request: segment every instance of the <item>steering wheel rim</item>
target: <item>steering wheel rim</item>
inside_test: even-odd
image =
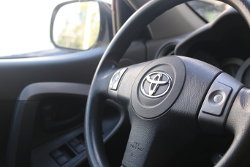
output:
[[[162,0],[155,0],[149,2],[133,14],[118,32],[111,42],[103,56],[97,68],[90,90],[86,107],[84,128],[85,140],[90,164],[95,167],[108,167],[109,164],[105,155],[104,150],[101,132],[100,114],[98,111],[98,104],[111,93],[106,89],[110,87],[110,81],[113,75],[117,70],[117,64],[131,43],[135,38],[136,35],[140,33],[140,29],[146,26],[158,16],[169,9],[187,1],[188,0],[172,0],[168,1]],[[235,118],[245,118],[245,113],[239,116],[239,114],[235,111],[242,110],[247,110],[248,108],[242,106],[242,98],[248,100],[248,96],[249,91],[245,89],[241,90],[242,85],[238,84],[239,93],[236,99],[236,105],[233,105],[232,110],[228,118],[228,124],[234,132],[235,130],[235,125],[239,131],[246,130],[246,128],[239,125],[238,120],[236,122]],[[246,138],[241,135],[236,135],[236,138],[225,155],[216,166],[234,166],[238,156],[232,155],[237,151],[239,156],[246,152],[236,145],[240,142],[246,143]],[[250,1],[246,0],[225,0],[224,2],[229,4],[239,11],[245,19],[250,27]],[[215,70],[216,76],[217,76],[222,72]],[[245,119],[245,125],[249,119]]]

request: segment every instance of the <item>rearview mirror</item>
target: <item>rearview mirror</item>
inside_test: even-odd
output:
[[[62,48],[66,48],[82,50],[87,50],[95,46],[98,42],[100,36],[101,30],[101,25],[102,23],[100,11],[100,3],[95,1],[70,1],[61,4],[56,7],[53,14],[52,18],[51,27],[51,39],[53,43],[56,47]]]

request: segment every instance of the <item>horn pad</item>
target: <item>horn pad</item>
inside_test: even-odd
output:
[[[179,95],[182,89],[183,85],[185,81],[185,68],[184,64],[181,59],[176,56],[172,56],[170,57],[166,57],[159,59],[153,61],[146,66],[140,73],[136,79],[133,86],[131,96],[131,100],[134,111],[135,110],[136,114],[144,118],[150,119],[155,118],[160,116],[164,113],[169,110]]]

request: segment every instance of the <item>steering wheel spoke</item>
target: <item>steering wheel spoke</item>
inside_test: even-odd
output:
[[[157,154],[153,154],[153,153],[156,148],[156,144],[155,138],[157,134],[157,130],[155,126],[149,123],[142,121],[137,121],[132,124],[132,126],[126,149],[122,163],[123,166],[136,167],[140,167],[147,166],[148,163],[151,163],[150,159]]]
[[[151,167],[153,166],[162,167],[170,164],[172,159],[176,153],[182,149],[186,145],[190,143],[195,139],[196,133],[190,125],[190,120],[184,119],[172,113],[174,111],[169,111],[169,116],[154,120],[143,119],[134,113],[133,109],[129,108],[131,123],[131,129],[129,137],[123,159],[122,166],[127,167]]]
[[[238,81],[231,76],[225,73],[221,73],[213,82],[210,87],[204,100],[198,117],[200,125],[203,131],[212,134],[220,134],[225,132],[225,126],[224,126],[232,105],[235,99],[235,98],[239,91],[243,86],[243,84]]]
[[[133,86],[134,82],[142,69],[144,68],[147,63],[140,63],[142,64],[132,65],[127,67],[121,68],[115,71],[110,79],[109,84],[108,90],[108,94],[109,98],[111,98],[115,100],[119,103],[122,104],[127,105],[130,99],[132,86]]]
[[[245,167],[250,165],[250,161],[248,158],[244,159],[241,158],[243,157],[250,154],[250,142],[249,144],[250,138],[250,130],[249,132],[250,126],[250,89],[246,88],[242,88],[238,93],[232,104],[226,123],[225,122],[226,129],[233,133],[234,137],[233,141],[230,147],[219,163],[218,162],[217,166],[226,166],[230,167],[237,166],[241,166]],[[238,160],[241,159],[240,161]]]

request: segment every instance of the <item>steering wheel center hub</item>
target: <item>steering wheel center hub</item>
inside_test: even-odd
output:
[[[181,59],[175,56],[165,57],[153,62],[149,63],[140,73],[134,83],[131,95],[131,100],[134,111],[140,116],[148,119],[155,118],[162,115],[164,113],[169,110],[169,109],[177,98],[181,91],[185,80],[185,67]]]

